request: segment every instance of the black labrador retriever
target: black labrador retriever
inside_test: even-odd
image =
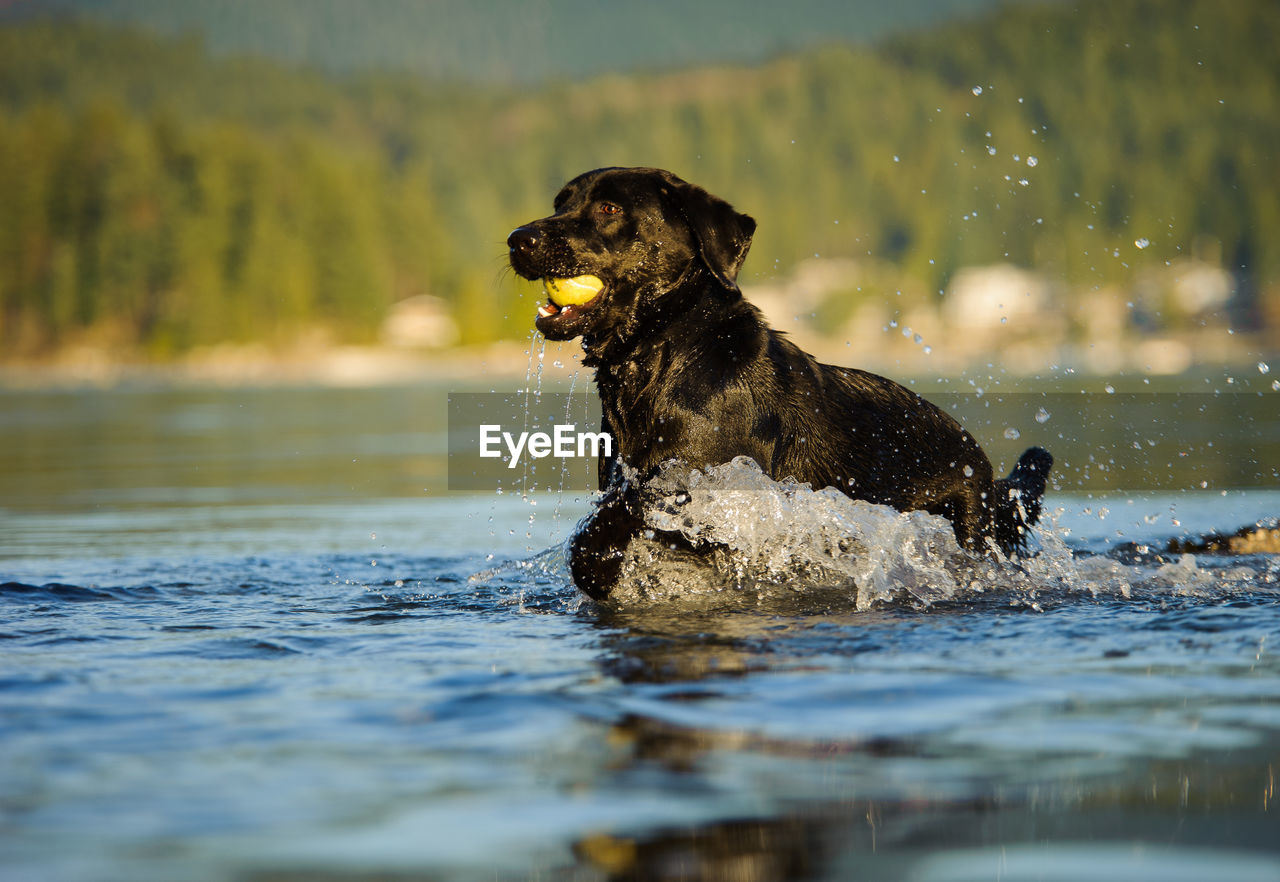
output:
[[[642,488],[664,462],[676,458],[691,468],[704,468],[747,455],[775,480],[790,476],[817,489],[833,485],[853,497],[907,511],[921,509],[950,519],[959,544],[978,553],[996,546],[1010,554],[1024,548],[1026,529],[1038,518],[1052,455],[1037,446],[1026,451],[1008,478],[994,480],[991,463],[977,442],[950,416],[905,387],[869,372],[821,364],[766,324],[760,312],[743,298],[735,280],[751,243],[756,221],[704,190],[660,169],[607,167],[575,177],[555,196],[554,214],[516,229],[508,238],[511,266],[522,278],[544,280],[552,298],[540,307],[535,326],[550,340],[582,339],[585,364],[593,368],[603,410],[603,430],[613,435],[614,456],[600,458],[598,479],[605,496],[572,540],[570,560],[574,583],[592,598],[605,598],[617,582],[627,543],[644,528]],[[581,280],[573,296],[559,295],[558,280]],[[619,456],[639,479],[624,480]],[[662,535],[681,545],[683,537]]]

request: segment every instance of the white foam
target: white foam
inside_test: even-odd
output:
[[[713,557],[719,587],[758,591],[816,591],[837,589],[852,592],[858,609],[907,595],[924,604],[953,596],[958,587],[955,576],[961,554],[948,521],[924,512],[901,513],[888,507],[852,500],[832,487],[817,491],[793,480],[774,482],[750,458],[740,457],[729,463],[684,475],[678,465],[670,464],[651,485],[662,488],[662,501],[646,511],[646,523],[653,529],[679,533],[700,547],[716,546],[719,550]]]
[[[858,609],[889,605],[924,607],[947,600],[969,600],[994,591],[1017,604],[1037,607],[1042,601],[1074,594],[1128,598],[1135,592],[1198,593],[1222,584],[1222,576],[1201,567],[1193,555],[1136,566],[1105,556],[1076,556],[1050,517],[1031,533],[1032,556],[1010,560],[998,554],[979,556],[960,550],[948,520],[921,511],[905,513],[848,497],[831,487],[817,491],[795,480],[773,481],[750,458],[741,458],[699,472],[671,462],[647,485],[646,534],[628,547],[620,584],[610,597],[622,602],[732,593],[755,599],[795,596],[836,597]],[[692,554],[674,547],[662,534],[678,534],[698,549]]]

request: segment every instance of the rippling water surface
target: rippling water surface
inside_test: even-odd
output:
[[[978,571],[905,554],[878,574],[946,573],[947,590],[861,596],[846,583],[811,584],[824,500],[808,492],[767,487],[748,507],[787,506],[787,522],[731,540],[760,566],[700,595],[670,598],[649,583],[625,606],[584,603],[569,584],[559,546],[586,507],[585,494],[539,497],[445,495],[436,491],[444,467],[437,390],[230,392],[9,393],[3,396],[0,575],[0,876],[17,879],[918,879],[1280,879],[1275,784],[1280,749],[1280,555],[1163,553],[1167,538],[1246,524],[1280,513],[1280,493],[1266,486],[1101,492],[1068,482],[1051,501],[1061,510],[1035,561]],[[842,508],[874,545],[878,522]]]

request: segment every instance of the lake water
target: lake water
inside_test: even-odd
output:
[[[1280,393],[1216,381],[1180,390],[1055,388],[1050,396],[967,391],[953,405],[1001,464],[1032,442],[1050,447],[1059,461],[1040,558],[966,576],[940,565],[952,587],[927,596],[921,570],[890,559],[878,577],[912,581],[914,594],[885,593],[865,604],[833,587],[806,592],[816,562],[803,557],[825,503],[804,491],[763,491],[732,522],[780,504],[789,516],[752,550],[786,549],[794,577],[703,594],[606,607],[584,602],[569,584],[559,547],[588,505],[588,493],[449,493],[445,387],[0,391],[0,875],[7,879],[537,879],[1280,880],[1280,839],[1275,784],[1280,752],[1280,555],[1162,554],[1166,540],[1232,529],[1280,514]]]

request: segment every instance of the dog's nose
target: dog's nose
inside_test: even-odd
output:
[[[521,227],[513,231],[509,236],[507,242],[511,252],[519,252],[525,254],[529,254],[535,251],[539,243],[539,237],[536,231],[528,227]]]

